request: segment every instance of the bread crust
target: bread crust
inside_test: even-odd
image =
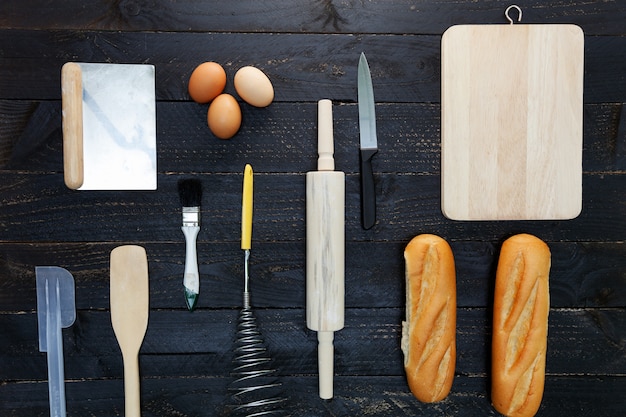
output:
[[[451,249],[447,242],[440,237],[429,234],[422,234],[413,238],[404,250],[406,290],[406,319],[403,323],[402,342],[402,350],[404,354],[404,365],[408,384],[413,395],[422,402],[435,402],[444,399],[450,391],[454,377],[456,358],[456,278],[454,261]]]
[[[549,274],[551,259],[549,248],[541,239],[528,234],[521,234],[510,237],[503,243],[497,267],[494,300],[492,345],[492,381],[491,398],[494,408],[503,415],[510,417],[525,417],[534,416],[540,407],[544,388],[549,306]]]

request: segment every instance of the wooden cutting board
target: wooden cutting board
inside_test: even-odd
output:
[[[576,25],[540,25],[510,24],[506,25],[462,25],[450,27],[442,37],[442,209],[446,217],[456,220],[511,220],[570,219],[578,216],[582,207],[582,138],[584,34]]]

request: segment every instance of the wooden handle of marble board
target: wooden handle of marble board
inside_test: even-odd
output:
[[[62,101],[62,121],[63,143],[64,179],[66,186],[71,189],[77,189],[81,187],[84,181],[83,138],[82,91],[82,72],[79,64],[70,62],[63,65],[61,73]]]

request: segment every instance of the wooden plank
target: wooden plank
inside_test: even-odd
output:
[[[0,90],[4,98],[25,98],[58,99],[60,95],[60,68],[67,61],[144,63],[156,65],[156,95],[158,100],[189,100],[187,82],[192,71],[201,62],[212,60],[222,64],[230,81],[237,69],[245,65],[255,65],[266,73],[274,85],[276,101],[316,101],[322,98],[356,102],[356,70],[359,53],[364,50],[370,56],[375,92],[379,101],[405,101],[396,98],[412,94],[411,101],[427,92],[432,97],[439,97],[439,87],[435,82],[439,77],[439,36],[415,37],[410,36],[396,37],[394,42],[389,37],[363,36],[355,46],[353,36],[341,35],[332,39],[320,34],[210,33],[152,33],[81,32],[63,31],[39,31],[3,30],[0,34],[0,48],[6,56],[15,58],[0,61]],[[320,63],[311,64],[309,56],[323,57]],[[228,82],[226,91],[234,93],[233,83]],[[402,78],[401,84],[394,87],[394,79]],[[28,58],[18,51],[30,50]],[[415,71],[415,62],[420,62],[421,70]],[[188,49],[183,45],[195,45]],[[236,58],[231,51],[237,51]]]
[[[195,310],[193,314],[183,310],[167,311],[151,309],[147,332],[139,354],[140,371],[143,378],[175,377],[226,376],[233,370],[231,364],[236,330],[237,310]],[[621,351],[626,339],[626,312],[622,309],[550,309],[546,373],[552,375],[623,376],[626,371],[626,359]],[[404,308],[372,309],[348,308],[345,327],[335,333],[335,373],[344,376],[371,376],[404,375],[402,353],[400,349],[401,323],[404,318]],[[110,313],[102,311],[78,311],[76,323],[64,331],[65,375],[68,380],[118,378],[123,375],[122,357],[111,326]],[[317,373],[317,333],[307,330],[304,309],[296,309],[255,309],[255,314],[274,366],[284,375],[313,375]],[[46,380],[46,355],[38,351],[36,342],[37,326],[36,313],[18,314],[0,314],[0,324],[6,337],[1,341],[0,359],[4,365],[0,372],[1,380],[16,381]],[[489,375],[491,312],[485,308],[459,308],[457,320],[457,354],[456,375]]]
[[[322,97],[343,102],[356,102],[356,72],[359,53],[366,52],[372,75],[376,102],[440,102],[440,36],[421,36],[339,35],[330,37],[322,34],[219,33],[175,33],[159,32],[137,33],[12,30],[0,30],[0,50],[7,59],[0,60],[0,91],[3,99],[34,99],[47,100],[60,98],[60,69],[65,62],[74,61],[153,64],[156,68],[156,95],[158,100],[188,100],[187,81],[194,68],[201,62],[213,60],[224,65],[228,79],[232,80],[236,70],[245,65],[255,65],[266,73],[274,85],[276,102],[315,102]],[[622,76],[626,69],[626,37],[589,37],[585,37],[585,87],[584,102],[589,103],[626,102],[626,82]],[[228,83],[226,92],[234,92],[232,83]],[[311,63],[311,56],[318,57]]]
[[[403,377],[391,376],[350,378],[339,375],[335,379],[335,398],[329,402],[322,401],[314,394],[317,389],[317,378],[313,376],[302,376],[287,378],[282,380],[288,400],[287,408],[293,415],[309,417],[331,416],[340,417],[352,417],[357,415],[378,416],[465,416],[469,413],[484,416],[499,416],[490,405],[487,378],[472,376],[456,376],[452,391],[445,401],[434,404],[423,404],[416,400],[408,390]],[[202,377],[147,379],[142,380],[143,417],[159,417],[166,413],[179,416],[220,415],[228,403],[228,377]],[[546,391],[538,415],[562,416],[571,415],[593,415],[599,417],[613,417],[620,414],[626,406],[624,397],[615,394],[626,391],[626,378],[620,376],[595,378],[548,376],[546,380]],[[122,415],[123,405],[123,388],[121,379],[69,381],[66,385],[68,417]],[[47,384],[39,382],[0,385],[0,412],[12,417],[49,417],[47,398]]]
[[[4,241],[56,242],[165,241],[180,241],[180,209],[176,187],[179,175],[158,175],[159,192],[93,192],[71,191],[64,186],[62,174],[29,174],[0,172],[0,181],[3,185],[3,204],[0,210],[0,235]],[[516,232],[529,232],[549,241],[620,241],[626,233],[626,219],[618,208],[625,199],[626,190],[620,186],[624,174],[587,174],[583,176],[583,211],[579,217],[571,221],[540,222],[534,221],[502,222],[457,222],[446,219],[440,211],[440,182],[437,175],[376,174],[378,222],[372,234],[361,229],[359,213],[359,176],[350,173],[346,178],[346,239],[354,241],[405,241],[416,233],[431,232],[453,239],[494,241]],[[259,241],[302,241],[305,236],[305,194],[304,173],[286,174],[265,173],[262,163],[255,165],[255,201],[254,240]],[[234,242],[239,239],[242,174],[204,174],[196,176],[204,182],[202,209],[203,228],[200,233],[199,241],[220,242]]]
[[[36,305],[34,266],[53,265],[64,267],[75,277],[76,305],[79,310],[96,310],[109,309],[109,254],[115,243],[44,243],[38,244],[5,243],[0,245],[0,300],[3,311],[19,313],[32,311]],[[553,257],[550,278],[551,304],[553,308],[622,308],[626,306],[626,245],[622,242],[609,243],[579,242],[548,242]],[[404,266],[402,254],[408,239],[403,242],[346,242],[346,306],[350,308],[403,308],[405,301]],[[305,304],[305,242],[268,242],[254,242],[250,262],[251,286],[253,304],[260,308],[303,308]],[[240,306],[243,281],[242,253],[237,243],[201,242],[198,246],[201,286],[198,307],[206,309],[233,308]],[[499,242],[452,240],[451,244],[455,258],[457,274],[457,302],[459,307],[468,308],[491,305]],[[154,242],[145,244],[149,259],[151,308],[180,310],[186,307],[181,293],[184,253],[182,234],[178,242]]]
[[[617,125],[617,131],[615,135],[615,145],[612,149],[615,154],[615,159],[620,164],[626,164],[626,106],[622,106],[619,115],[615,124]]]
[[[452,24],[471,23],[506,23],[504,12],[506,5],[496,1],[484,1],[479,3],[451,2],[443,0],[416,3],[409,0],[357,3],[337,3],[327,0],[312,2],[305,0],[293,0],[287,8],[281,1],[265,1],[211,2],[204,7],[191,0],[171,2],[163,0],[151,2],[149,7],[141,3],[110,3],[102,0],[68,1],[53,7],[38,1],[5,0],[0,6],[0,28],[78,29],[138,31],[192,31],[261,32],[270,27],[277,32],[320,32],[357,33],[440,34]],[[583,25],[588,33],[594,35],[625,35],[621,17],[625,10],[621,2],[602,2],[570,1],[563,3],[548,4],[540,0],[521,0],[516,2],[523,10],[525,23],[571,23]]]
[[[0,163],[0,167],[4,167],[7,162],[10,161],[15,150],[18,140],[25,132],[26,128],[33,117],[33,113],[40,107],[37,103],[25,101],[12,101],[0,100],[0,118],[4,121],[0,125]],[[56,124],[56,121],[51,122],[44,122],[39,125],[49,126]],[[42,135],[42,139],[47,140],[49,133]],[[49,114],[49,112],[45,111],[40,114]]]
[[[158,102],[157,106],[158,156],[158,170],[162,173],[238,172],[248,162],[266,172],[303,172],[316,169],[316,103],[275,103],[266,109],[254,109],[249,106],[242,106],[244,124],[237,135],[227,143],[212,136],[206,125],[206,108],[194,103]],[[385,103],[376,106],[379,149],[374,165],[375,172],[429,173],[437,175],[440,171],[440,108],[439,104]],[[7,171],[62,172],[61,104],[57,101],[32,102],[0,100],[0,117],[4,122],[0,128],[1,137],[6,138],[0,151],[0,168]],[[618,123],[624,123],[621,104],[584,105],[583,171],[588,172],[626,171],[626,152],[626,136]],[[358,173],[358,118],[356,104],[338,104],[333,107],[335,135],[335,158],[337,167],[347,173]]]

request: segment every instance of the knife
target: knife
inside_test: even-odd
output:
[[[377,144],[376,129],[375,108],[373,90],[370,72],[365,55],[361,52],[358,68],[358,101],[360,136],[360,157],[361,191],[362,227],[367,230],[374,226],[376,219],[376,200],[374,179],[372,165],[372,158],[378,151]]]

